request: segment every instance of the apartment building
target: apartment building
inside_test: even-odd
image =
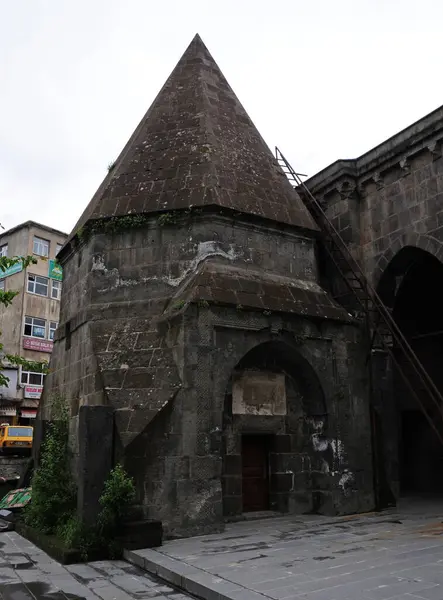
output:
[[[65,233],[32,221],[28,221],[0,234],[0,255],[9,257],[33,255],[37,260],[37,264],[31,264],[25,270],[21,264],[15,265],[3,273],[0,269],[0,290],[12,290],[20,292],[9,307],[0,307],[0,331],[5,353],[18,355],[33,361],[49,361],[52,350],[54,334],[58,324],[63,275],[61,267],[57,264],[56,256],[67,238]],[[0,387],[0,421],[15,424],[31,424],[36,415],[44,381],[44,376],[3,362],[2,372],[9,378],[9,387]]]

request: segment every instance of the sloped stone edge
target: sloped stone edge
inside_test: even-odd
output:
[[[247,589],[241,586],[188,564],[171,558],[155,550],[145,549],[138,551],[124,551],[124,558],[129,562],[160,578],[182,590],[191,594],[202,600],[263,600],[267,597]]]

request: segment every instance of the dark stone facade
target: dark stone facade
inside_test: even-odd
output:
[[[441,288],[443,249],[443,107],[435,111],[357,159],[338,161],[306,181],[307,186],[323,206],[328,216],[362,266],[367,277],[383,301],[392,311],[412,347],[439,389],[443,390],[441,371],[442,348],[440,334],[443,329],[440,323]],[[398,498],[401,490],[401,465],[404,446],[409,445],[419,458],[415,469],[429,480],[433,477],[427,470],[433,454],[441,461],[441,449],[422,452],[411,437],[407,439],[401,421],[402,416],[409,412],[413,419],[420,416],[411,412],[419,408],[408,399],[409,394],[395,373],[389,357],[378,348],[374,350],[372,358],[374,386],[373,403],[373,419],[377,424],[374,445],[382,506]],[[347,303],[346,291],[334,272],[330,269],[323,280],[329,290],[344,294]],[[411,282],[411,273],[414,268],[427,274],[421,278],[415,274],[415,280]],[[409,308],[405,311],[405,290],[409,280]],[[423,321],[422,326],[415,325],[415,331],[411,331],[411,323]],[[415,436],[421,438],[417,422]],[[434,435],[427,430],[423,438]],[[421,397],[420,386],[414,385]],[[403,309],[398,308],[401,299]]]
[[[374,477],[386,480],[385,488],[395,498],[398,494],[397,440],[389,431],[396,418],[391,365],[382,353],[373,361],[374,401],[370,406],[366,330],[331,295],[341,284],[319,259],[323,239],[297,192],[293,190],[199,37],[191,44],[80,219],[61,255],[64,277],[61,317],[41,406],[40,420],[51,419],[51,394],[61,393],[70,407],[73,466],[81,490],[87,490],[90,473],[101,483],[112,462],[122,461],[137,484],[136,518],[161,520],[167,536],[183,536],[219,530],[227,518],[239,518],[245,507],[245,439],[252,435],[266,441],[267,508],[279,512],[336,514],[371,510],[374,506]],[[376,286],[392,258],[406,244],[440,255],[440,215],[443,166],[438,135],[443,129],[443,113],[438,112],[356,161],[339,161],[307,182]],[[85,474],[85,432],[102,427],[86,423],[79,415],[83,406],[97,407],[98,415],[113,413],[114,431],[112,449]],[[99,484],[91,493],[79,494],[79,515],[88,514],[101,489]],[[380,421],[377,437],[372,436],[374,418]]]
[[[137,499],[132,518],[161,519],[167,536],[188,535],[221,529],[225,518],[238,518],[243,513],[246,481],[242,468],[242,439],[251,434],[266,436],[266,507],[280,512],[333,514],[366,510],[373,507],[371,446],[362,327],[320,287],[317,260],[318,230],[305,206],[282,172],[200,39],[196,36],[79,221],[61,255],[64,277],[61,317],[40,411],[42,422],[51,419],[51,395],[61,393],[70,407],[73,468],[79,484],[78,515],[89,522],[110,464],[121,460],[136,482]],[[257,405],[257,392],[246,387],[252,372],[270,386]],[[104,456],[93,460],[103,428],[114,446],[103,445]],[[115,424],[114,437],[109,434],[110,410]],[[271,396],[279,406],[275,414]]]
[[[355,160],[339,160],[306,181],[310,190],[327,209],[328,216],[360,261],[368,278],[377,287],[384,272],[395,255],[403,248],[409,246],[420,248],[441,259],[443,255],[443,107],[435,111]]]
[[[318,286],[315,262],[315,240],[300,234],[221,215],[205,214],[181,219],[171,226],[159,225],[157,216],[140,229],[96,235],[66,258],[62,324],[58,332],[40,416],[50,418],[50,394],[60,391],[71,406],[73,451],[78,457],[79,422],[77,415],[81,404],[111,405],[115,412],[115,459],[121,459],[137,484],[137,503],[142,517],[162,520],[166,535],[186,535],[221,528],[225,518],[241,514],[241,458],[239,448],[241,433],[262,432],[272,436],[270,506],[274,510],[297,512],[315,511],[332,514],[370,509],[373,503],[368,405],[361,328]],[[287,416],[233,416],[229,398],[232,375],[239,370],[252,368],[287,374]],[[256,349],[261,350],[252,362],[241,364]],[[82,473],[77,457],[74,472]]]

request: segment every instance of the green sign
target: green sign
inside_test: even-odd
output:
[[[21,260],[20,261],[4,270],[0,269],[0,279],[13,275],[22,271],[23,269],[23,264]]]
[[[49,278],[50,278],[61,281],[63,278],[63,272],[62,268],[58,263],[56,260],[49,260],[49,267],[48,274]]]

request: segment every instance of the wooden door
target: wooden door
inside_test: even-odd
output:
[[[242,436],[242,479],[243,511],[246,512],[269,510],[268,457],[268,441],[267,436],[249,435]]]

